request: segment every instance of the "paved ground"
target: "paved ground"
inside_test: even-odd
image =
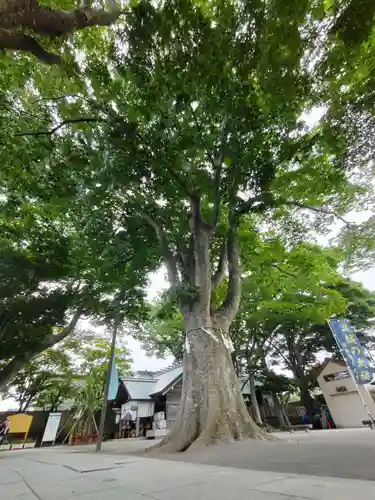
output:
[[[196,453],[185,453],[159,456],[163,459],[181,461],[242,469],[322,476],[342,478],[361,479],[375,481],[375,430],[365,429],[302,432],[292,434],[284,433],[277,434],[281,442],[248,441],[231,445],[219,445],[209,447]],[[105,444],[105,449],[110,453],[116,454],[133,453],[137,455],[149,442],[134,440],[123,440]]]
[[[258,470],[332,477],[370,480],[375,481],[375,430],[365,429],[352,429],[333,431],[315,431],[308,433],[281,434],[284,441],[279,443],[269,442],[247,442],[209,447],[202,452],[193,454],[178,454],[176,459],[190,462],[232,467],[241,469]],[[292,440],[296,442],[288,442],[284,440]],[[375,483],[374,485],[374,499],[375,497]]]
[[[0,498],[6,500],[181,500],[243,500],[249,498],[253,500],[286,500],[290,499],[319,500],[351,500],[355,497],[365,500],[373,500],[375,488],[374,482],[345,479],[326,478],[264,471],[254,471],[207,465],[149,459],[132,455],[119,455],[119,444],[124,448],[124,443],[107,443],[102,454],[95,454],[91,448],[65,448],[26,450],[0,453]],[[140,447],[138,443],[127,442],[128,451]]]

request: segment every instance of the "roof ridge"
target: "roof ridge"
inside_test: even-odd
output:
[[[156,372],[155,371],[155,376],[158,376],[173,370],[182,366],[182,363],[177,363],[167,366],[167,367]]]

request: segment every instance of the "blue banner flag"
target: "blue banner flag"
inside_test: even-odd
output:
[[[118,375],[117,368],[115,363],[115,359],[114,358],[112,364],[111,369],[110,382],[108,396],[108,401],[115,400],[117,395],[119,382],[118,381]]]
[[[353,327],[347,319],[330,319],[328,323],[337,344],[341,351],[348,368],[352,371],[357,384],[362,385],[372,382],[374,370],[366,356],[366,353],[357,336],[354,331]]]

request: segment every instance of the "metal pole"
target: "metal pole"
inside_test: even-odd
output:
[[[362,394],[355,378],[354,374],[349,366],[347,365],[349,372],[356,386],[357,390],[358,393],[361,399],[363,405],[368,415],[370,420],[372,423],[372,428],[374,428],[375,424],[374,418],[373,418],[365,400]],[[365,390],[369,393],[368,389],[366,387]]]
[[[372,423],[372,429],[375,425],[375,422],[368,407],[362,394],[360,391],[359,386],[352,370],[346,361],[343,351],[339,343],[340,342],[335,341],[339,349],[343,359],[345,362],[349,372],[355,385],[363,405],[368,415],[370,420]],[[328,325],[330,329],[335,340],[336,340],[336,337],[334,332],[329,322],[328,321]]]
[[[96,444],[96,452],[101,451],[106,415],[107,411],[108,397],[112,367],[114,360],[114,356],[116,341],[118,326],[118,319],[116,318],[112,334],[112,338],[109,361],[104,391],[103,400],[100,419],[98,436]]]

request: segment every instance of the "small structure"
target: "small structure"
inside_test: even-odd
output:
[[[370,419],[363,404],[362,397],[365,402],[373,418],[375,417],[375,386],[371,384],[363,385],[357,387],[352,378],[345,362],[341,360],[327,359],[320,368],[317,375],[317,380],[331,414],[335,423],[338,428],[356,428],[364,426],[363,421]]]
[[[142,435],[146,436],[147,432],[153,429],[155,434],[162,435],[172,428],[178,416],[182,389],[183,365],[176,365],[159,372],[153,373],[142,373],[134,377],[123,377],[122,382],[127,394],[126,403],[122,405],[121,416],[121,435],[125,436],[129,433],[136,436]],[[274,402],[271,394],[256,394],[262,402],[261,407],[262,416],[266,418],[275,417]],[[250,406],[250,387],[248,383],[241,383],[243,396],[246,404]]]
[[[10,442],[9,448],[12,449],[29,447],[31,446],[26,446],[26,440],[27,440],[30,428],[33,418],[31,414],[25,414],[19,413],[8,416],[10,425],[8,433],[6,438],[9,444]],[[36,444],[32,443],[32,447]]]

